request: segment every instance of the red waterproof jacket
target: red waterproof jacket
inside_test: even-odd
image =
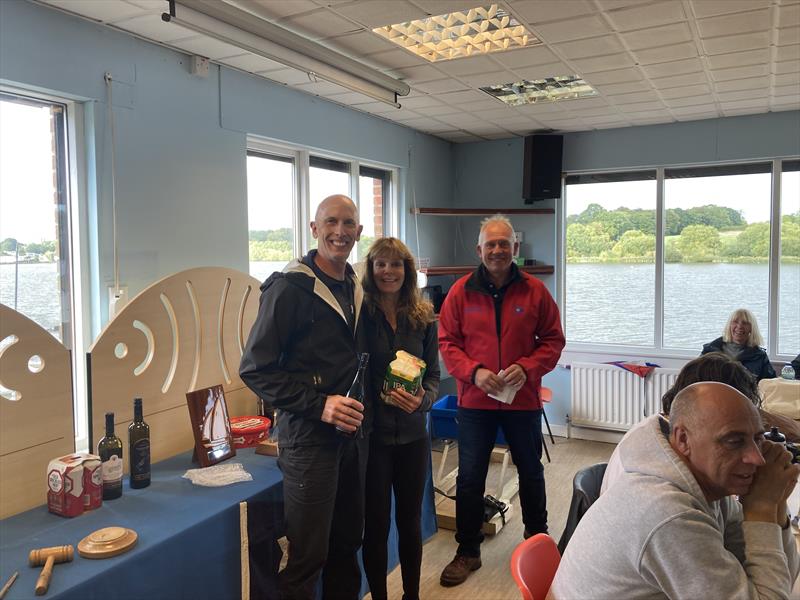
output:
[[[531,410],[543,408],[538,393],[542,377],[555,367],[565,344],[558,307],[542,282],[512,265],[512,279],[507,288],[500,307],[500,318],[498,323],[493,294],[479,270],[458,280],[450,289],[441,310],[439,324],[439,346],[446,368],[457,379],[459,407],[475,409]],[[518,363],[527,373],[526,383],[517,393],[512,404],[506,405],[489,397],[473,383],[473,374],[480,365],[496,372]]]

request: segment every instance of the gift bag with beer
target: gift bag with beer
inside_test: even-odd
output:
[[[416,395],[421,384],[426,368],[426,363],[421,359],[409,353],[402,350],[398,350],[395,355],[395,359],[388,364],[381,394],[382,399],[386,404],[395,405],[395,403],[390,395],[391,390],[401,388],[413,395]]]

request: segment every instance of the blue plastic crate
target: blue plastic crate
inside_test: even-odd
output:
[[[433,438],[458,440],[458,425],[456,421],[457,407],[457,395],[445,395],[434,403],[431,412]],[[498,428],[495,444],[503,445],[507,444],[501,429]]]

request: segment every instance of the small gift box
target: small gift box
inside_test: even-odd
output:
[[[230,418],[230,423],[232,440],[235,448],[238,449],[254,447],[266,439],[270,425],[270,419],[262,416],[241,416]]]

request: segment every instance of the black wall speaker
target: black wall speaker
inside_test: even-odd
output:
[[[542,200],[560,198],[561,194],[561,175],[562,167],[563,135],[532,135],[525,138],[524,143],[523,186],[523,197],[526,203]]]

